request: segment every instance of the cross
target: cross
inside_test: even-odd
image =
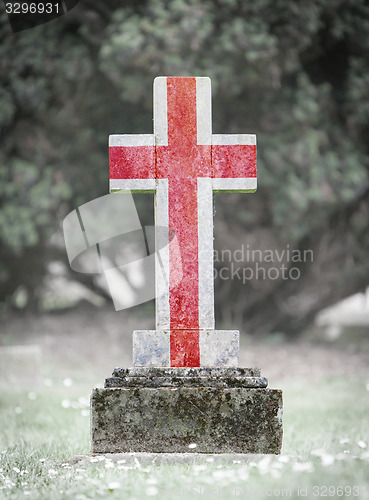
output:
[[[161,253],[160,264],[165,272],[159,272],[159,262],[156,260],[156,330],[134,331],[134,364],[140,366],[198,367],[203,366],[238,366],[238,331],[215,331],[214,310],[213,258],[213,191],[256,192],[256,136],[247,134],[237,135],[212,135],[211,114],[211,83],[208,77],[157,77],[154,81],[154,134],[128,135],[110,135],[109,143],[110,191],[155,192],[155,225],[168,227],[175,231],[181,256],[169,244]],[[182,279],[178,285],[178,268],[182,264]]]

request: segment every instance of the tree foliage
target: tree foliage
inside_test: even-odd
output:
[[[35,299],[50,260],[63,258],[52,237],[67,210],[107,192],[107,137],[109,133],[151,133],[152,81],[157,75],[206,75],[212,78],[213,104],[213,128],[215,133],[256,133],[258,137],[259,190],[256,195],[216,195],[215,235],[216,247],[238,249],[242,244],[252,249],[313,249],[314,263],[285,263],[300,270],[302,279],[296,280],[216,280],[217,320],[242,326],[250,332],[262,330],[294,332],[307,324],[319,309],[367,285],[369,278],[368,252],[369,136],[369,8],[364,0],[311,0],[304,2],[261,0],[252,3],[239,0],[193,0],[109,1],[102,5],[82,0],[71,12],[56,21],[12,35],[3,14],[1,22],[1,59],[0,123],[2,138],[0,184],[0,300],[7,300],[22,283]]]

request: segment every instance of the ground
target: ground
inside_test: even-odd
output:
[[[284,394],[284,436],[282,454],[279,458],[257,457],[246,462],[232,455],[227,463],[213,456],[196,455],[196,442],[188,452],[195,454],[192,462],[173,464],[161,464],[133,457],[115,460],[108,457],[89,457],[89,396],[94,385],[102,384],[116,366],[131,366],[131,332],[137,328],[152,328],[152,320],[142,312],[140,319],[126,311],[117,313],[111,308],[94,309],[86,305],[61,313],[51,313],[36,317],[2,314],[0,343],[4,345],[20,344],[39,345],[43,354],[39,386],[30,379],[27,387],[20,388],[7,384],[3,372],[0,393],[0,498],[20,499],[29,496],[33,499],[138,499],[152,497],[163,499],[209,499],[291,497],[369,498],[368,466],[369,458],[369,434],[367,418],[369,411],[369,351],[367,330],[363,330],[359,341],[358,333],[328,343],[317,330],[288,343],[281,334],[263,338],[241,337],[240,366],[260,366],[271,387],[282,389]],[[82,461],[71,460],[78,455],[88,456]]]

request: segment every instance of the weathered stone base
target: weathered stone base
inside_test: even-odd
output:
[[[263,388],[233,387],[221,387],[209,378],[209,386],[203,383],[201,387],[181,386],[152,387],[125,387],[119,386],[94,389],[91,398],[91,420],[92,452],[97,453],[139,452],[164,453],[188,453],[192,449],[198,453],[259,453],[276,454],[280,453],[282,442],[282,391]],[[257,377],[243,377],[250,380]],[[257,375],[251,371],[248,375]],[[188,447],[195,443],[197,447]],[[127,375],[123,371],[122,378]],[[135,384],[137,376],[135,372]]]

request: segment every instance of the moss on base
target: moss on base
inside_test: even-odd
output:
[[[112,388],[94,389],[91,398],[91,421],[92,451],[96,453],[139,452],[156,452],[179,453],[188,452],[190,443],[197,443],[194,451],[202,453],[280,453],[282,442],[282,391],[270,389],[194,387],[183,387],[177,388],[162,387],[158,388]]]

